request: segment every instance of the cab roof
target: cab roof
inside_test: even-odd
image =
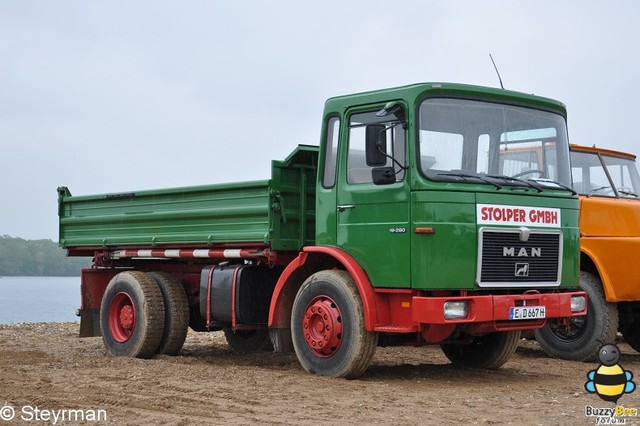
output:
[[[594,145],[590,147],[581,145],[574,144],[570,144],[570,150],[573,151],[586,152],[596,154],[600,153],[601,154],[614,156],[628,158],[635,161],[636,155],[626,152],[609,149],[597,147]]]
[[[553,99],[509,90],[480,86],[455,83],[437,82],[424,82],[398,87],[338,96],[330,98],[325,102],[325,113],[342,113],[348,108],[360,105],[387,102],[395,100],[403,100],[413,105],[424,97],[451,97],[477,99],[501,102],[518,105],[523,105],[548,110],[552,110],[566,117],[566,108],[563,103]]]

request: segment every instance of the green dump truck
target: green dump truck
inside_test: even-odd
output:
[[[506,362],[518,346],[520,331],[541,328],[548,320],[586,315],[586,294],[579,289],[578,199],[571,185],[565,106],[558,101],[510,91],[449,83],[426,83],[332,98],[325,103],[320,146],[299,146],[283,161],[273,161],[270,180],[74,197],[66,187],[59,188],[59,243],[72,256],[93,256],[93,268],[82,270],[80,336],[101,336],[111,354],[146,358],[179,353],[189,327],[196,331],[223,330],[230,347],[242,351],[259,350],[271,344],[276,352],[294,351],[305,370],[319,375],[356,378],[366,370],[378,345],[438,344],[453,363],[469,367],[497,368]],[[531,150],[542,152],[543,162],[532,169]]]

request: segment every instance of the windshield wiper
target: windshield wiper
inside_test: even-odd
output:
[[[483,177],[478,175],[474,175],[463,173],[438,173],[438,176],[442,176],[459,177],[463,178],[465,180],[472,179],[476,179],[491,185],[495,187],[495,188],[499,190],[502,189],[502,186]]]
[[[587,196],[589,196],[599,191],[606,189],[611,189],[611,186],[599,186],[601,187],[594,188],[589,190]]]
[[[558,182],[550,179],[529,179],[532,181],[538,183],[547,183],[555,185],[572,193],[572,195],[578,195],[578,193],[572,188]]]
[[[638,198],[638,195],[633,192],[624,190],[618,190],[618,193],[624,194],[630,196],[632,196]]]
[[[486,176],[490,178],[501,179],[507,181],[519,182],[531,188],[535,189],[538,193],[543,192],[543,188],[542,187],[538,185],[534,185],[533,183],[517,178],[504,175],[488,175]]]

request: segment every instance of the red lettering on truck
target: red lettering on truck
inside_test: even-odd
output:
[[[481,217],[483,221],[516,222],[524,222],[526,219],[526,211],[520,208],[502,207],[490,207],[486,206],[481,208]]]
[[[529,214],[531,222],[542,224],[550,224],[559,225],[558,217],[558,213],[556,211],[536,210],[531,210]]]
[[[552,208],[539,208],[519,206],[511,206],[493,205],[477,204],[477,224],[505,225],[531,226],[554,227],[560,227],[560,209]]]

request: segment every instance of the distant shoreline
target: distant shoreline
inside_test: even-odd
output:
[[[27,240],[7,235],[0,235],[0,277],[43,276],[66,277],[80,276],[80,270],[91,266],[92,258],[84,257],[69,257],[66,250],[62,249],[57,243],[50,240]]]
[[[80,279],[81,275],[79,274],[77,275],[0,275],[0,279],[4,278],[5,279],[15,279],[36,278],[76,278]]]
[[[31,322],[6,323],[0,323],[0,329],[19,328],[23,327],[46,326],[79,326],[81,320],[77,319],[79,320],[75,322],[68,321],[62,322],[45,322],[41,321]]]

